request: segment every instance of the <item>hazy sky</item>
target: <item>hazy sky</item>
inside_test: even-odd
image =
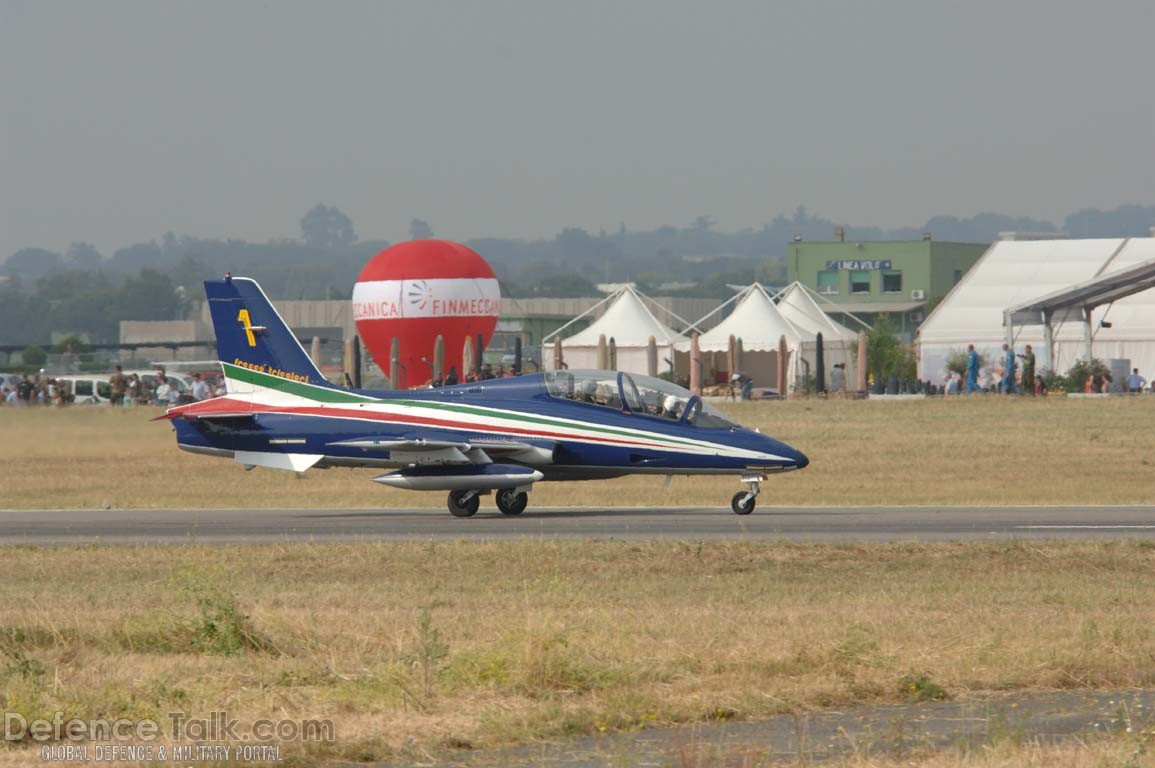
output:
[[[106,255],[126,244],[172,232],[255,240],[298,236],[301,214],[320,201],[350,214],[361,238],[403,239],[411,217],[425,217],[442,237],[553,235],[563,226],[641,229],[712,214],[726,231],[760,224],[800,203],[848,223],[916,226],[935,213],[966,215],[988,210],[1055,220],[1078,208],[1155,202],[1155,98],[1151,86],[1155,3],[1072,0],[862,1],[731,0],[403,2],[69,2],[0,0],[0,259],[29,244],[63,250],[73,240],[93,241]]]

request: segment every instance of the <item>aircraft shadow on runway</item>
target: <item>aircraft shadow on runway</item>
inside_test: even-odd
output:
[[[845,512],[833,510],[804,510],[795,508],[785,511],[770,509],[763,511],[756,510],[750,516],[737,516],[725,507],[666,508],[649,507],[645,508],[585,508],[568,510],[558,509],[529,510],[517,516],[506,516],[493,509],[483,509],[471,518],[461,519],[464,525],[471,519],[543,520],[552,519],[574,519],[612,517],[644,517],[651,518],[705,515],[712,515],[739,520],[748,520],[788,515],[795,517],[830,517],[845,516]],[[293,516],[298,518],[321,519],[388,518],[441,519],[451,517],[439,510],[431,508],[418,510],[410,509],[383,509],[378,511],[316,512],[305,512]]]

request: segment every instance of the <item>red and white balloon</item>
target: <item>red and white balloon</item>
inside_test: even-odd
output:
[[[401,363],[405,369],[404,380],[410,387],[430,379],[435,339],[440,334],[445,340],[445,373],[454,365],[463,380],[462,353],[465,339],[481,335],[488,346],[500,313],[501,300],[499,284],[492,269],[480,255],[461,244],[439,240],[416,240],[397,244],[380,252],[363,268],[353,289],[352,300],[355,323],[366,348],[384,371],[389,369],[391,339],[400,340]]]

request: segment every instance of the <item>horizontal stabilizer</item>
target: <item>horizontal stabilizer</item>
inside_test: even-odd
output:
[[[249,420],[254,418],[255,414],[251,411],[239,411],[235,412],[207,412],[201,413],[191,412],[187,412],[175,415],[174,418],[179,418],[192,421],[230,421]]]
[[[392,487],[414,490],[491,490],[526,487],[543,478],[543,474],[538,470],[518,465],[485,464],[466,467],[414,467],[374,478],[375,482]]]

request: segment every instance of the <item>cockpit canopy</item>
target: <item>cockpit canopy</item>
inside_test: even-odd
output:
[[[548,392],[552,397],[571,400],[647,416],[663,418],[709,428],[729,428],[735,426],[718,411],[688,390],[669,381],[644,375],[600,370],[562,370],[545,372],[545,383]]]

